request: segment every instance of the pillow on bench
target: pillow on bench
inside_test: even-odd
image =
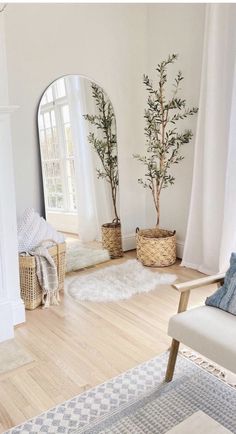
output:
[[[211,306],[219,308],[232,314],[236,316],[236,253],[232,253],[230,260],[230,267],[226,273],[223,286],[222,286],[213,294],[207,298],[205,304]]]

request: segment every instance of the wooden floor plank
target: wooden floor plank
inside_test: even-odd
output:
[[[111,303],[76,302],[68,296],[62,295],[61,304],[46,310],[38,309],[26,312],[27,322],[15,329],[15,340],[32,355],[33,362],[7,373],[0,375],[0,433],[14,425],[21,423],[47,409],[121,373],[126,370],[165,351],[169,346],[170,340],[167,334],[168,319],[177,311],[178,295],[169,285],[164,285],[151,292],[134,296],[128,300]],[[178,263],[170,267],[153,271],[176,273],[180,282],[197,278],[202,275],[196,271],[181,267]],[[193,305],[200,304],[215,287],[211,286],[194,292],[190,302]],[[124,258],[103,264],[89,270],[77,272],[81,275],[109,265],[121,263],[135,256],[135,252],[128,252]]]

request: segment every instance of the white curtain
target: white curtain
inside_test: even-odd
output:
[[[68,96],[72,129],[73,142],[75,147],[75,161],[76,183],[77,202],[78,214],[78,233],[81,241],[87,242],[101,239],[101,224],[112,221],[112,207],[110,194],[108,185],[102,180],[97,180],[96,169],[99,163],[90,143],[88,143],[89,126],[83,115],[88,113],[95,114],[96,110],[96,106],[91,95],[91,82],[86,78],[74,75],[66,78],[67,82]]]
[[[190,267],[209,274],[225,271],[228,266],[231,252],[236,250],[236,70],[235,66],[236,54],[236,4],[208,4],[206,12],[205,34],[198,122],[196,135],[192,192],[187,230],[182,265]]]

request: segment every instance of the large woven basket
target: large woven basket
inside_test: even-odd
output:
[[[143,265],[147,266],[158,267],[163,267],[173,265],[176,261],[176,240],[175,231],[173,232],[157,228],[152,229],[140,230],[137,227],[136,231],[137,245],[137,259],[141,261]]]
[[[34,256],[28,256],[19,255],[20,278],[21,296],[25,304],[25,308],[29,310],[33,310],[42,304],[42,290],[37,278],[36,271],[36,262]],[[65,263],[66,243],[60,243],[48,248],[49,253],[57,267],[58,275],[59,287],[59,291],[64,288],[65,270]]]
[[[115,258],[122,257],[123,256],[122,243],[121,231],[121,227],[120,223],[116,223],[112,223],[103,224],[102,227],[102,246],[109,251],[110,256],[113,260]]]

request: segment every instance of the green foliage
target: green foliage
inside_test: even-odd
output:
[[[170,98],[167,98],[166,92],[167,82],[167,68],[177,60],[177,54],[172,54],[158,65],[156,69],[158,77],[158,83],[156,89],[147,74],[143,76],[143,82],[148,92],[147,105],[144,116],[146,123],[145,129],[146,141],[146,155],[135,154],[134,157],[144,165],[146,169],[145,177],[137,180],[143,187],[151,190],[157,214],[157,226],[159,225],[160,215],[160,194],[162,189],[174,184],[175,180],[174,176],[170,173],[170,169],[173,164],[177,164],[185,158],[181,154],[181,148],[184,144],[188,144],[193,136],[192,131],[188,129],[181,132],[177,128],[176,123],[197,113],[199,109],[195,107],[191,108],[186,108],[186,100],[179,97],[180,84],[184,78],[180,70],[174,80],[173,87]]]
[[[117,210],[117,194],[119,182],[118,173],[117,142],[115,116],[112,104],[101,88],[94,83],[91,83],[92,95],[95,101],[98,110],[98,114],[94,115],[85,114],[84,117],[89,123],[95,127],[97,131],[97,135],[93,132],[89,132],[88,139],[89,143],[93,146],[94,150],[96,151],[101,163],[101,168],[97,168],[97,177],[101,179],[105,179],[109,184],[111,188],[112,201],[114,209],[115,217],[116,221],[119,221]]]

